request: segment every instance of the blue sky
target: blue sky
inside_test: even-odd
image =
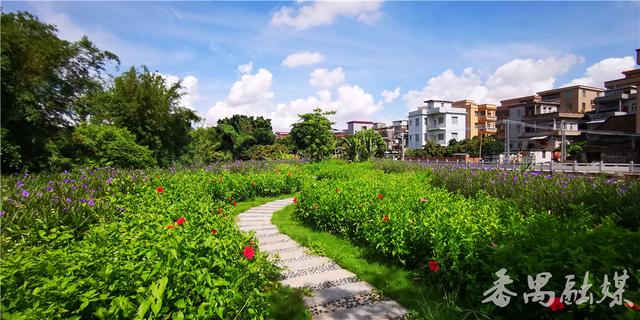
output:
[[[275,130],[286,130],[299,114],[319,106],[338,111],[334,119],[337,128],[344,128],[347,120],[374,120],[389,121],[406,117],[408,110],[417,108],[421,100],[431,98],[454,100],[468,98],[481,102],[498,103],[500,99],[532,94],[538,91],[567,84],[583,84],[601,87],[602,81],[619,77],[620,71],[634,67],[633,51],[640,46],[640,2],[354,2],[48,2],[5,2],[2,11],[28,10],[44,21],[58,26],[60,36],[73,41],[85,34],[101,48],[115,52],[123,62],[119,72],[132,66],[144,64],[167,77],[168,81],[183,80],[185,95],[181,103],[196,110],[206,119],[202,124],[215,124],[216,120],[236,113],[265,116],[273,119]]]

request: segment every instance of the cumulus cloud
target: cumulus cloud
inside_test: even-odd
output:
[[[302,30],[313,27],[327,25],[331,25],[338,16],[355,17],[359,22],[371,23],[380,18],[381,14],[379,10],[383,1],[379,0],[371,1],[316,1],[306,4],[298,4],[297,8],[285,6],[281,8],[272,16],[271,23],[276,26],[292,27],[299,30]]]
[[[392,91],[384,90],[383,91],[381,94],[381,96],[383,96],[385,104],[386,103],[391,103],[396,99],[399,97],[400,93],[401,87],[397,87],[396,89]]]
[[[251,63],[239,65],[238,68],[238,72],[240,72],[242,74],[250,74],[252,71],[253,66],[253,62],[249,62]]]
[[[318,52],[301,51],[295,53],[288,56],[283,60],[282,65],[291,68],[296,67],[302,65],[311,65],[316,64],[321,62],[326,58],[322,54]]]
[[[174,75],[166,74],[158,74],[164,78],[166,86],[170,87],[182,80],[181,84],[182,88],[180,92],[182,95],[178,105],[185,107],[192,110],[196,110],[194,103],[202,99],[199,94],[198,84],[198,80],[195,76],[189,75],[181,79]]]
[[[433,99],[459,100],[466,99],[471,99],[478,102],[497,103],[504,99],[535,94],[536,92],[550,89],[554,87],[557,76],[565,73],[574,65],[583,61],[583,58],[575,55],[566,55],[558,58],[553,57],[541,59],[515,59],[500,66],[492,73],[486,75],[478,72],[471,68],[464,69],[461,74],[457,75],[450,69],[445,71],[441,74],[428,80],[426,86],[421,90],[411,90],[402,97],[409,109],[416,109],[424,100]]]
[[[235,114],[241,114],[253,116],[258,116],[268,114],[272,105],[272,101],[274,94],[271,90],[273,77],[270,71],[266,69],[260,68],[256,74],[248,74],[242,75],[241,79],[235,82],[231,88],[225,100],[217,102],[208,111],[206,117],[206,123],[210,125],[216,124],[217,120],[231,116]]]
[[[608,58],[600,61],[588,67],[583,77],[577,78],[568,83],[567,85],[583,85],[599,87],[603,87],[605,81],[621,78],[622,77],[621,72],[626,70],[633,69],[635,65],[634,57],[628,56],[620,58]]]
[[[331,71],[327,69],[316,69],[310,73],[310,78],[309,83],[313,86],[318,88],[327,89],[333,88],[341,84],[345,81],[345,75],[341,67],[338,67]]]
[[[356,119],[368,118],[374,113],[381,110],[383,102],[375,100],[373,95],[357,85],[342,84],[345,78],[341,68],[337,68],[327,74],[334,72],[341,75],[340,83],[332,83],[336,86],[324,86],[313,95],[303,98],[299,98],[283,103],[275,103],[272,90],[273,76],[268,70],[261,68],[256,74],[243,74],[240,79],[233,84],[224,100],[216,102],[207,112],[206,125],[215,125],[217,120],[237,114],[252,116],[263,116],[271,119],[274,130],[279,131],[287,131],[294,122],[298,121],[298,114],[310,112],[314,109],[320,107],[324,110],[334,110],[338,112],[330,118],[336,122],[336,127],[344,127],[346,121]]]

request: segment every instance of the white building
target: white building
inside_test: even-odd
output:
[[[430,140],[436,144],[446,146],[451,139],[461,140],[465,139],[466,125],[466,109],[452,107],[452,101],[434,100],[428,100],[416,110],[409,113],[408,132],[408,147],[411,149],[418,149],[425,145],[427,140]]]
[[[350,121],[346,123],[348,124],[347,133],[349,135],[354,135],[358,132],[362,130],[370,129],[374,128],[374,122],[368,121]]]

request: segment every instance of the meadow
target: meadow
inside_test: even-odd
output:
[[[413,275],[413,286],[431,288],[447,300],[447,314],[456,319],[466,316],[506,319],[576,318],[637,319],[638,311],[623,303],[609,305],[615,299],[602,293],[603,277],[608,274],[611,292],[615,292],[614,273],[627,272],[624,300],[640,302],[640,259],[636,254],[640,240],[637,217],[640,210],[640,184],[638,180],[595,176],[548,175],[531,172],[429,168],[389,161],[358,163],[328,161],[317,163],[277,162],[236,162],[205,167],[132,170],[105,168],[87,168],[53,174],[18,174],[2,177],[1,262],[0,282],[3,288],[0,307],[4,319],[128,319],[132,318],[199,319],[243,319],[292,318],[292,314],[282,314],[283,306],[301,304],[300,293],[279,286],[280,270],[258,250],[259,244],[248,234],[240,233],[234,223],[235,215],[247,208],[288,194],[297,197],[292,218],[316,232],[334,235],[364,250],[366,257]],[[544,288],[560,296],[567,282],[565,276],[574,275],[577,289],[588,270],[594,303],[542,305],[536,302],[523,303],[523,294],[529,291],[527,276],[549,271],[553,276]],[[504,309],[481,301],[503,267],[514,282],[507,287],[518,294]],[[418,318],[434,318],[418,307],[411,314]]]

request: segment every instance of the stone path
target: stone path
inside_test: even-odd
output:
[[[338,265],[328,258],[311,254],[303,247],[284,234],[279,233],[278,228],[271,223],[271,218],[273,213],[292,203],[292,199],[288,198],[271,202],[248,210],[240,214],[236,220],[240,230],[247,232],[254,231],[260,250],[267,253],[279,265],[284,268],[282,283],[295,288],[309,287],[314,294],[304,297],[305,303],[311,312],[314,319],[402,319],[407,311],[395,301],[382,297],[378,294],[373,286],[357,279],[356,275]]]

